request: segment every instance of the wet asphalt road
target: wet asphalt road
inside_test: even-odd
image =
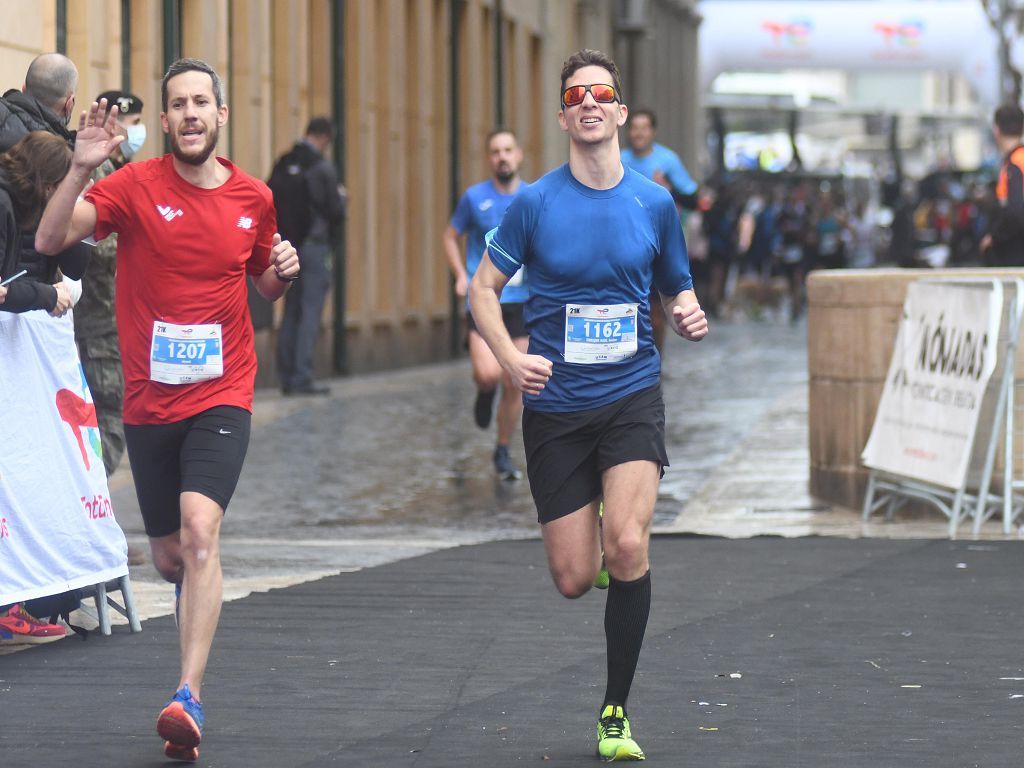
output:
[[[223,526],[225,575],[280,574],[297,568],[322,573],[377,564],[444,545],[539,535],[528,483],[497,480],[491,466],[494,432],[477,430],[472,420],[473,386],[467,359],[430,366],[332,381],[332,396],[308,399],[282,398],[276,391],[258,391],[251,442],[242,477]],[[672,521],[688,499],[724,461],[779,396],[806,381],[806,329],[773,319],[759,321],[713,322],[710,336],[696,344],[671,337],[665,362],[663,386],[667,413],[670,466],[662,482],[655,523]],[[124,482],[112,492],[118,519],[132,541],[144,541],[133,485]],[[517,433],[512,451],[516,463],[523,465],[521,438]],[[155,577],[150,567],[133,570],[133,580]]]

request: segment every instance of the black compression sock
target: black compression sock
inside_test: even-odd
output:
[[[610,578],[605,617],[605,626],[607,649],[608,678],[604,704],[614,703],[624,707],[630,690],[643,641],[650,611],[651,597],[651,579],[649,570],[641,577],[633,581],[620,581],[613,577]]]

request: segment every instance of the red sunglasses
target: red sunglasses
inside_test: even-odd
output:
[[[572,107],[582,103],[587,92],[591,93],[595,101],[599,103],[611,103],[619,100],[618,93],[612,85],[604,84],[592,84],[588,85],[577,85],[566,88],[562,95],[562,108]]]

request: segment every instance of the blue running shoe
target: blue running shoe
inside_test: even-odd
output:
[[[514,466],[509,455],[509,450],[507,445],[497,445],[493,455],[493,461],[496,472],[501,479],[508,481],[518,480],[522,477],[522,473]]]
[[[187,684],[178,690],[160,713],[157,723],[157,731],[161,738],[174,745],[186,748],[197,747],[201,741],[204,716],[201,702],[193,696]]]

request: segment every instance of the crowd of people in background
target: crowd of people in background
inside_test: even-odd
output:
[[[698,209],[684,216],[687,244],[701,301],[713,317],[731,308],[746,310],[778,303],[778,291],[785,286],[791,320],[798,320],[805,308],[804,285],[811,270],[833,269],[979,267],[1010,266],[993,251],[984,249],[984,241],[999,207],[995,177],[939,170],[918,181],[906,179],[899,183],[862,179],[858,184],[842,177],[796,173],[747,172],[711,178],[700,188]]]
[[[737,294],[738,286],[754,286],[757,305],[772,300],[767,287],[782,280],[788,287],[791,319],[798,320],[804,308],[803,287],[807,273],[814,269],[869,268],[878,262],[880,244],[877,214],[866,200],[846,195],[839,180],[796,176],[757,176],[714,180],[702,188],[699,208],[687,218],[685,226],[690,255],[703,304],[714,317],[721,314]]]

